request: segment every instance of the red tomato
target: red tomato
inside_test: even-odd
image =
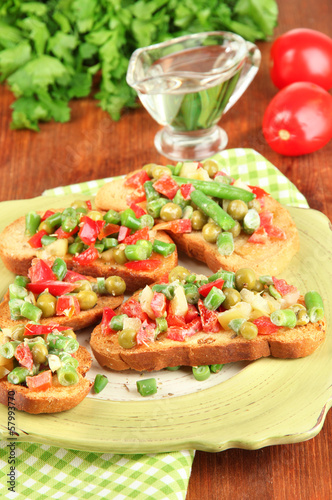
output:
[[[299,82],[290,85],[282,90],[272,99],[265,112],[263,120],[263,133],[266,140],[272,149],[281,154],[291,156],[297,156],[310,153],[319,149],[328,143],[332,137],[332,96],[327,92],[316,84],[303,82]]]
[[[88,249],[84,251],[80,254],[73,257],[73,262],[83,266],[91,264],[93,262],[98,259],[99,255],[97,249],[93,247],[89,247]]]
[[[101,325],[101,331],[103,335],[106,335],[111,333],[115,333],[110,327],[110,322],[112,318],[116,315],[114,311],[110,308],[108,307],[104,307]]]
[[[140,345],[145,344],[145,346],[147,342],[152,342],[155,340],[155,336],[156,332],[155,327],[151,324],[150,324],[145,320],[142,324],[139,330],[136,335],[136,339],[137,345]]]
[[[124,265],[130,270],[145,271],[155,270],[156,268],[160,266],[161,262],[159,259],[146,259],[148,260],[126,262]]]
[[[33,366],[33,358],[32,354],[28,345],[25,345],[22,343],[17,346],[17,347],[15,351],[15,358],[17,359],[21,366],[25,367],[31,370]]]
[[[129,317],[136,318],[136,317],[142,321],[143,322],[148,319],[148,315],[144,312],[143,311],[140,304],[136,299],[132,298],[131,298],[125,302],[121,307],[121,310],[123,314],[127,314]]]
[[[27,283],[27,289],[33,293],[38,294],[43,292],[48,288],[49,293],[55,296],[63,295],[71,292],[75,289],[75,285],[72,283],[57,281],[51,281],[50,280],[46,281],[33,283]]]
[[[30,279],[31,283],[35,283],[45,281],[55,281],[56,277],[52,270],[50,265],[45,261],[41,259],[34,259],[31,266],[28,271],[28,276]]]
[[[31,390],[40,391],[44,391],[52,387],[52,373],[50,369],[46,371],[41,372],[37,375],[33,376],[28,376],[26,377],[26,381],[27,387]]]
[[[315,83],[326,90],[332,89],[332,39],[326,35],[317,31],[303,28],[288,31],[275,40],[271,48],[270,59],[271,64],[270,73],[273,83],[280,89],[294,82],[310,82]]]
[[[268,335],[273,334],[278,332],[279,327],[275,325],[271,322],[270,318],[265,316],[262,316],[252,321],[257,327],[258,329],[258,334],[261,335]]]
[[[177,192],[179,188],[177,184],[169,175],[165,174],[156,181],[153,184],[154,189],[158,192],[164,195],[169,199],[173,199]]]
[[[78,300],[77,297],[63,295],[58,297],[56,307],[56,315],[59,316],[65,316],[69,318],[80,313],[80,305]]]

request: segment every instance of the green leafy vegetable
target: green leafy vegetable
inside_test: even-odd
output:
[[[95,83],[98,87],[95,96],[100,106],[110,114],[113,119],[119,120],[123,107],[136,107],[136,94],[126,83],[125,77],[130,56],[136,48],[160,42],[184,34],[215,30],[226,30],[238,33],[250,41],[265,39],[272,34],[277,21],[278,10],[276,0],[167,0],[46,0],[42,2],[22,0],[4,0],[0,6],[0,82],[6,81],[17,99],[12,106],[13,110],[11,128],[27,128],[38,131],[40,121],[54,120],[64,122],[70,119],[69,101],[73,98],[80,98],[91,94],[94,74],[101,73]],[[204,121],[206,117],[200,112],[199,119]]]

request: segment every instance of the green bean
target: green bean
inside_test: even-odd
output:
[[[149,378],[151,379],[147,379],[136,381],[136,383],[137,389],[140,395],[146,397],[154,394],[157,393],[157,383],[155,378]]]
[[[0,356],[2,356],[7,359],[10,359],[14,357],[16,346],[12,340],[1,345],[0,346]]]
[[[22,316],[21,312],[21,308],[24,303],[24,301],[20,299],[11,299],[8,304],[11,316],[11,319],[14,320],[20,319]]]
[[[203,381],[209,378],[211,374],[210,368],[209,365],[204,365],[200,366],[192,367],[192,371],[195,379],[198,381]]]
[[[160,194],[154,189],[153,185],[153,181],[146,181],[143,186],[145,191],[146,199],[148,203],[159,198],[160,198]]]
[[[182,216],[182,219],[191,219],[194,211],[193,207],[190,205],[184,208]]]
[[[148,214],[154,218],[159,218],[161,209],[168,201],[166,198],[159,198],[148,202],[146,207]]]
[[[57,226],[60,226],[62,221],[62,216],[61,212],[56,212],[47,218],[46,221],[51,228],[53,228]]]
[[[216,202],[212,200],[201,191],[197,189],[190,194],[191,199],[205,214],[213,219],[213,221],[226,231],[232,228],[236,223],[232,217],[219,206]]]
[[[254,209],[249,209],[243,220],[243,228],[246,233],[251,234],[260,227],[260,220],[259,213]]]
[[[75,368],[69,365],[65,365],[56,371],[59,383],[63,386],[69,386],[77,384],[79,380],[79,376]]]
[[[309,316],[310,322],[314,323],[323,319],[324,317],[324,307],[322,299],[319,293],[315,291],[310,291],[305,294],[305,303],[307,311]]]
[[[126,258],[130,261],[139,261],[147,259],[147,249],[142,246],[138,245],[134,244],[136,245],[127,245],[124,250]]]
[[[37,323],[40,319],[42,315],[42,310],[36,306],[26,301],[25,300],[20,309],[21,315],[22,316],[32,321]]]
[[[47,234],[47,235],[42,236],[41,240],[42,246],[47,246],[51,244],[52,243],[57,240],[57,237],[55,236],[51,236]]]
[[[10,299],[19,299],[24,300],[24,298],[28,295],[28,291],[27,290],[24,286],[20,286],[14,283],[13,283],[9,285],[9,295]]]
[[[156,318],[156,320],[155,320],[157,325],[156,334],[158,335],[159,333],[166,332],[168,328],[168,326],[167,321],[165,317],[158,317],[160,318]]]
[[[206,195],[222,199],[234,200],[235,199],[241,200],[245,202],[248,202],[255,198],[254,194],[248,191],[238,187],[232,186],[226,184],[216,183],[213,181],[204,181],[193,179],[189,179],[172,175],[172,178],[180,185],[190,183],[197,189],[201,191]]]
[[[94,247],[99,251],[97,252],[102,253],[104,250],[104,246],[102,242],[97,242],[98,243],[95,243]]]
[[[245,318],[236,318],[232,320],[228,323],[228,325],[232,330],[238,334],[241,326],[242,326],[243,323],[247,321]]]
[[[172,284],[157,284],[152,287],[152,291],[160,293],[163,293],[168,300],[170,300],[174,298],[174,294],[175,286]]]
[[[217,244],[218,251],[221,255],[225,255],[227,256],[232,254],[234,250],[234,240],[233,236],[231,232],[223,232],[218,236],[217,240],[216,244]]]
[[[224,365],[222,364],[212,364],[214,365],[210,365],[210,368],[211,372],[216,373],[220,372]]]
[[[134,211],[131,209],[126,209],[126,210],[122,212],[120,216],[121,218],[121,225],[129,228],[132,229],[136,230],[140,228],[140,221],[135,215]]]
[[[176,371],[180,369],[182,367],[180,366],[170,366],[165,368],[167,369],[165,370],[172,371]]]
[[[98,394],[99,393],[105,388],[108,383],[108,379],[106,376],[101,374],[97,374],[95,378],[94,385],[94,392]]]
[[[76,210],[72,207],[67,207],[61,214],[61,224],[69,217],[73,218],[77,220],[77,215]]]
[[[294,311],[290,309],[282,309],[274,311],[270,316],[270,319],[272,323],[273,323],[277,326],[281,326],[290,328],[294,328],[296,325],[297,320],[296,315]]]
[[[62,350],[70,354],[71,354],[77,351],[79,347],[79,344],[77,340],[72,337],[61,335],[49,334],[47,339],[49,347],[49,349],[56,350]]]
[[[147,227],[150,229],[152,229],[154,225],[154,220],[152,216],[148,214],[144,214],[139,218],[140,222],[140,229]]]
[[[121,219],[120,215],[117,211],[110,209],[103,217],[103,219],[109,224],[114,224],[118,225],[120,223],[120,219]]]
[[[225,294],[220,289],[216,287],[212,287],[212,288],[204,300],[204,304],[207,309],[215,311],[222,303],[225,299]]]
[[[19,275],[18,274],[15,278],[14,283],[15,284],[22,287],[26,288],[26,286],[30,281],[31,280],[27,277]]]
[[[79,363],[78,359],[75,358],[68,353],[66,352],[59,352],[58,355],[62,363],[62,366],[71,366],[75,368],[75,369],[78,367]]]
[[[32,236],[36,233],[38,228],[41,221],[41,216],[36,213],[37,212],[31,211],[26,214],[25,219],[25,234],[28,236]]]
[[[106,286],[105,284],[106,280],[105,277],[97,277],[96,289],[96,293],[101,294],[99,295],[106,294],[107,294]]]
[[[30,373],[28,369],[23,367],[18,366],[13,369],[7,376],[7,378],[8,382],[16,385],[25,382],[26,378],[29,374]]]
[[[118,244],[118,242],[116,238],[108,237],[102,239],[102,244],[104,245],[104,249],[107,250],[111,248],[113,248],[117,246]]]
[[[183,166],[183,162],[179,162],[174,166],[174,170],[173,174],[176,176],[178,176],[180,173]]]
[[[136,245],[142,246],[146,251],[146,258],[148,258],[150,257],[153,250],[153,245],[151,241],[147,240],[138,240],[136,243]]]
[[[58,280],[62,281],[66,275],[67,273],[67,266],[64,260],[59,257],[57,257],[54,262],[52,266],[52,270],[56,276],[57,276]]]
[[[174,203],[180,206],[183,211],[185,207],[190,205],[190,200],[185,200],[179,188],[178,190],[172,201]]]
[[[76,228],[78,222],[76,214],[75,213],[75,217],[73,217],[69,216],[64,219],[61,224],[61,229],[62,227],[63,231],[68,232],[68,233],[72,231]]]
[[[160,240],[155,239],[153,243],[153,245],[152,250],[157,253],[161,254],[162,256],[166,257],[173,253],[174,252],[176,247],[175,244],[171,243],[164,242]]]
[[[198,287],[194,284],[185,284],[183,288],[184,288],[186,299],[189,304],[197,304],[200,297],[200,295],[198,291]]]
[[[280,293],[277,290],[274,285],[269,285],[269,289],[268,287],[269,293],[270,295],[277,300],[281,298],[282,297]]]
[[[128,316],[127,314],[123,314],[119,315],[113,316],[110,322],[110,327],[111,329],[116,331],[120,331],[124,329],[124,320],[129,317]]]
[[[75,242],[70,245],[69,245],[68,249],[68,253],[72,255],[78,254],[82,252],[84,247],[84,246],[83,242]]]
[[[216,273],[208,278],[208,281],[211,282],[221,278],[222,280],[223,278],[224,282],[223,288],[234,288],[235,286],[235,273],[231,271],[221,270]]]
[[[264,275],[259,277],[259,281],[264,285],[265,285],[269,286],[274,284],[273,281],[272,277],[269,275]]]

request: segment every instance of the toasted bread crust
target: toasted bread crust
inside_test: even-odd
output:
[[[47,318],[40,318],[39,323],[44,325],[46,324],[55,323],[59,325],[78,330],[85,328],[98,322],[102,316],[104,307],[117,308],[123,302],[123,295],[114,297],[108,295],[98,296],[98,301],[95,307],[85,311],[81,311],[78,315],[74,315],[70,318],[65,316],[54,316]],[[28,319],[12,320],[11,318],[9,306],[9,292],[7,292],[2,303],[0,305],[0,323],[2,328],[9,328],[21,323],[26,324],[30,321]]]
[[[159,259],[161,264],[158,268],[152,271],[132,271],[125,266],[114,263],[108,263],[99,259],[91,264],[83,266],[73,262],[73,257],[68,253],[63,259],[66,263],[68,268],[82,274],[94,277],[106,277],[114,275],[122,277],[125,281],[128,292],[132,292],[140,288],[146,284],[150,284],[156,281],[163,275],[167,273],[177,265],[177,249],[171,255],[165,258],[159,254],[152,252],[151,259]],[[15,274],[26,275],[31,264],[32,259],[36,256],[36,249],[31,248],[25,235],[25,218],[21,217],[6,227],[1,235],[0,242],[0,255],[6,267]],[[169,243],[173,242],[169,236],[162,231],[156,233],[156,238]]]
[[[89,352],[81,346],[75,355],[80,364],[78,368],[79,376],[79,382],[73,386],[65,387],[59,384],[56,375],[53,375],[53,384],[52,388],[45,391],[33,391],[24,386],[16,385],[9,383],[6,378],[0,379],[0,402],[8,407],[8,391],[15,391],[14,399],[11,400],[11,406],[18,410],[24,411],[31,414],[50,413],[55,413],[68,410],[78,405],[87,395],[92,385],[90,381],[84,378],[85,373],[89,370],[92,361]]]
[[[205,263],[214,272],[222,268],[233,272],[242,267],[250,267],[260,274],[279,274],[285,269],[293,257],[299,250],[299,236],[295,224],[286,208],[270,196],[265,196],[264,201],[264,209],[273,213],[273,224],[286,232],[286,240],[271,238],[264,244],[247,243],[250,236],[243,233],[235,239],[235,249],[231,256],[220,255],[215,244],[208,243],[204,239],[201,231],[194,231],[190,233],[180,234],[169,233],[179,250],[196,259]],[[123,179],[116,179],[104,185],[97,194],[95,201],[98,209],[103,210],[113,209],[118,210],[124,210],[127,206],[125,201],[127,196],[132,193],[133,189],[124,186],[125,179],[139,171],[135,171]]]

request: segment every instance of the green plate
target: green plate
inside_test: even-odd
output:
[[[192,392],[187,395],[146,400],[116,401],[87,398],[78,406],[72,410],[58,414],[44,415],[31,415],[17,411],[15,423],[19,440],[43,443],[70,448],[103,452],[126,453],[142,453],[194,449],[216,452],[233,447],[256,449],[267,445],[299,442],[312,438],[321,430],[326,414],[332,403],[332,372],[331,367],[332,345],[332,331],[329,325],[326,341],[316,352],[307,358],[295,360],[263,359],[249,364],[227,380],[204,390],[197,382],[192,387]],[[291,268],[282,276],[303,290],[317,289],[324,298],[328,325],[332,324],[331,312],[332,286],[332,238],[328,219],[319,212],[307,209],[291,208],[290,212],[299,230],[301,242],[301,250],[293,260]],[[75,196],[48,199],[43,196],[32,200],[12,201],[0,204],[0,231],[10,222],[31,209],[42,209],[66,206]],[[0,294],[4,294],[13,276],[0,263]],[[0,414],[2,437],[9,438],[7,426],[7,408],[1,405]]]

